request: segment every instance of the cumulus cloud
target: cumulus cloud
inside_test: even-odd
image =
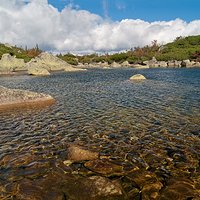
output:
[[[91,52],[95,51],[99,52],[104,51],[118,51],[128,49],[132,47],[146,45],[151,43],[151,41],[156,40],[160,43],[164,43],[169,42],[180,36],[195,35],[200,34],[200,20],[196,20],[188,23],[180,19],[169,21],[148,22],[141,20],[127,19],[120,21],[112,22],[87,11],[74,9],[70,6],[66,7],[60,12],[55,8],[47,3],[47,0],[29,0],[25,2],[25,0],[0,0],[0,42],[13,44],[25,47],[25,46],[32,47],[38,44],[44,50],[59,52],[65,52],[69,51],[74,52]]]

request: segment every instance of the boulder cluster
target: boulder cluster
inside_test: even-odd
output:
[[[150,68],[155,68],[159,67],[168,68],[166,67],[171,68],[169,67],[173,68],[190,67],[198,67],[200,66],[200,62],[190,61],[189,59],[187,60],[179,61],[175,60],[165,61],[157,61],[155,57],[153,57],[152,60],[146,61],[145,60],[142,64],[142,66],[146,66]]]
[[[10,74],[20,72],[28,72],[29,75],[43,76],[50,75],[51,72],[56,71],[64,71],[69,72],[80,71],[85,70],[89,68],[102,68],[104,69],[115,68],[130,67],[135,69],[158,68],[175,68],[188,67],[186,68],[195,67],[200,67],[200,62],[198,62],[187,60],[179,61],[175,60],[169,61],[157,61],[155,57],[154,57],[150,60],[135,64],[130,64],[127,60],[122,63],[120,63],[114,62],[110,64],[107,62],[90,63],[86,63],[84,64],[80,63],[76,66],[70,64],[55,56],[51,54],[46,52],[42,52],[40,55],[35,58],[31,59],[28,63],[25,63],[23,59],[19,59],[9,54],[4,54],[1,59],[0,62],[0,74]]]
[[[34,75],[41,76],[50,75],[51,72],[56,71],[66,71],[70,72],[77,71],[85,70],[86,69],[76,68],[66,62],[51,54],[46,52],[42,52],[38,57],[32,59],[27,63],[25,63],[23,59],[19,59],[14,56],[9,55],[11,54],[4,54],[1,59],[0,62],[0,74],[10,74],[21,71],[28,72],[29,75]]]

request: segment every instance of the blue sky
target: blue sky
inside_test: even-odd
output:
[[[161,21],[165,20],[166,21],[173,20],[177,18],[180,18],[188,22],[196,19],[200,19],[199,9],[200,7],[200,0],[49,0],[49,3],[61,10],[70,3],[74,5],[79,7],[79,9],[88,10],[89,12],[97,14],[103,17],[107,17],[114,21],[118,20],[119,21],[123,19],[140,19],[151,22],[154,21]]]
[[[200,0],[117,0],[27,0],[0,0],[0,43],[7,43],[19,46],[23,46],[34,47],[37,43],[41,49],[54,52],[72,52],[77,53],[100,52],[112,52],[121,51],[140,46],[149,45],[153,40],[157,40],[160,45],[173,41],[178,36],[200,35],[200,20],[199,16]]]

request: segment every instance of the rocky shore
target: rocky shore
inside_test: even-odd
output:
[[[185,68],[200,67],[200,62],[198,62],[187,60],[179,61],[175,60],[167,61],[157,61],[154,56],[151,60],[133,64],[131,64],[127,61],[120,63],[114,62],[110,64],[108,62],[84,63],[78,63],[78,65],[72,65],[53,55],[47,52],[43,52],[38,56],[27,63],[25,63],[23,59],[19,59],[9,54],[4,54],[0,61],[0,75],[18,74],[23,72],[30,75],[41,76],[46,76],[51,74],[51,72],[58,71],[73,72],[78,71],[82,71],[93,68],[109,69],[116,68],[124,68],[122,67],[129,68],[139,69],[158,68]]]
[[[14,89],[10,89],[0,86],[0,108],[14,107],[19,106],[23,106],[33,104],[38,104],[45,103],[47,104],[52,103],[55,101],[53,97],[49,95],[46,94],[33,92],[25,90]]]
[[[14,56],[12,56],[9,54],[4,54],[1,59],[0,62],[0,75],[12,74],[16,74],[22,72],[22,71],[27,74],[32,75],[39,76],[43,76],[50,75],[51,72],[58,71],[72,72],[85,70],[86,69],[76,68],[73,66],[53,55],[46,52],[42,52],[38,57],[32,59],[27,63],[25,63],[23,59],[18,59]]]
[[[141,69],[156,68],[185,68],[200,67],[200,62],[198,62],[187,60],[179,61],[175,60],[167,61],[157,61],[155,57],[154,56],[151,60],[133,64],[131,64],[127,61],[123,61],[125,62],[119,64],[119,63],[114,62],[111,64],[110,64],[106,62],[102,63],[103,62],[95,63],[91,63],[89,64],[87,63],[83,65],[84,64],[79,64],[78,66],[85,68],[101,68],[105,69],[116,68],[121,68],[125,67],[137,69]]]

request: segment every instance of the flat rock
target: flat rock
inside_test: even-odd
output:
[[[137,75],[133,75],[130,79],[131,80],[145,80],[146,79],[143,75],[139,74],[135,74]]]
[[[86,162],[84,165],[86,168],[90,169],[90,170],[103,175],[108,175],[123,174],[123,167],[110,162],[110,161],[106,159],[101,159],[103,160],[95,160]]]
[[[66,184],[62,188],[64,193],[67,198],[67,199],[86,200],[100,200],[107,199],[111,200],[118,199],[124,199],[123,194],[120,183],[116,182],[117,181],[112,181],[107,178],[99,176],[91,176],[91,177],[68,180],[66,180]]]
[[[10,89],[0,86],[0,107],[4,107],[13,105],[17,106],[35,103],[54,102],[54,100],[52,96],[46,94],[33,92],[25,90],[14,89]]]
[[[98,158],[99,154],[97,152],[93,152],[84,148],[80,146],[74,145],[70,145],[70,147],[68,149],[68,160],[74,161],[77,162],[87,160],[93,160]]]

